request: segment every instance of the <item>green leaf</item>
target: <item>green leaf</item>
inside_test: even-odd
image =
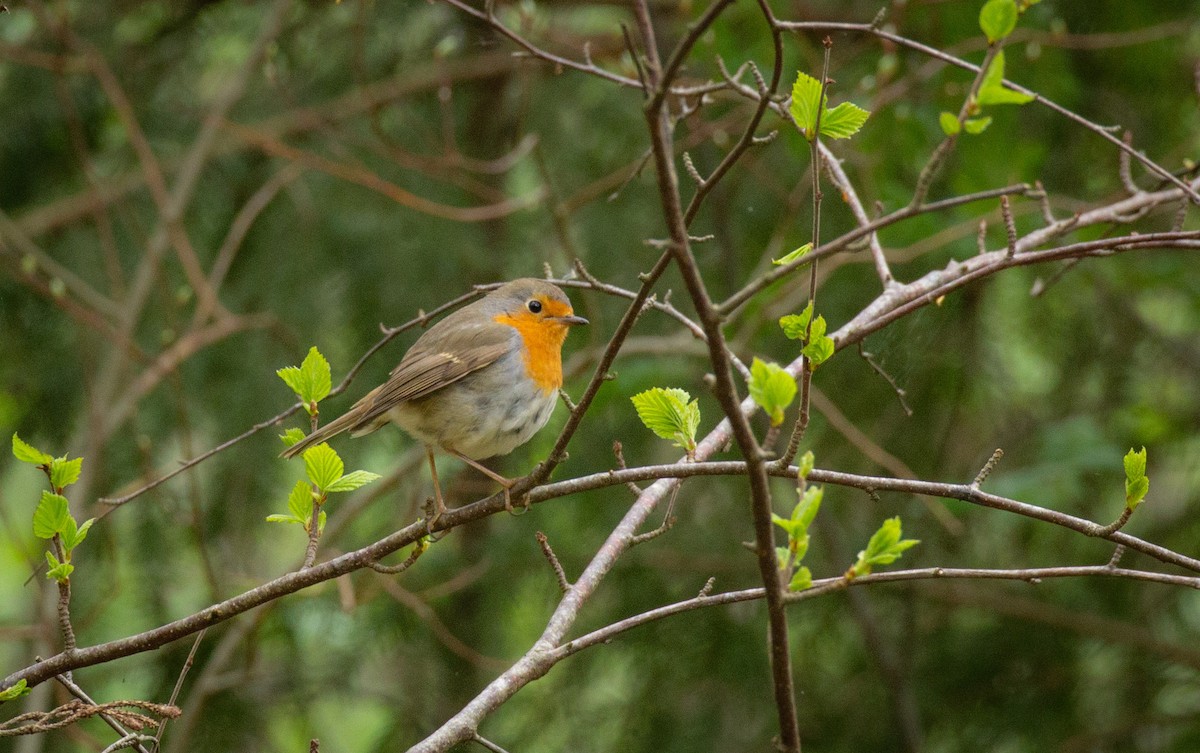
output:
[[[322,443],[307,450],[303,454],[308,478],[320,491],[325,491],[343,475],[344,469],[344,464],[339,455],[327,443]]]
[[[82,456],[69,461],[65,455],[50,462],[50,480],[55,489],[61,489],[76,482],[80,475],[83,460]]]
[[[0,703],[14,700],[28,694],[30,690],[25,679],[21,679],[9,687],[0,692]]]
[[[779,323],[785,335],[788,339],[799,340],[806,340],[808,325],[813,312],[813,302],[811,299],[804,310],[799,315],[787,315],[780,318]]]
[[[988,128],[993,120],[991,116],[985,116],[983,117],[968,119],[964,123],[964,128],[968,134],[975,135],[980,134]]]
[[[314,499],[310,484],[300,479],[295,485],[289,494],[287,503],[289,512],[302,523],[311,520],[311,512]]]
[[[802,72],[798,72],[796,81],[793,86],[790,111],[801,130],[810,141],[815,126],[818,111],[820,106],[819,101],[821,94],[822,85],[817,79]]]
[[[65,582],[73,571],[75,567],[68,562],[59,562],[52,552],[46,551],[45,556],[50,567],[46,574],[46,578],[60,582]]]
[[[798,478],[802,480],[806,479],[815,466],[815,458],[812,451],[807,451],[799,458],[798,469]]]
[[[291,447],[306,437],[305,433],[301,429],[293,427],[288,429],[284,434],[279,435],[279,437],[286,447]]]
[[[830,358],[835,353],[835,345],[833,340],[828,337],[822,336],[815,339],[801,350],[802,354],[808,358],[812,364],[814,368],[820,365]]]
[[[67,521],[71,519],[68,502],[65,497],[45,490],[33,516],[33,530],[36,537],[43,539],[51,539],[54,535],[63,531],[67,525]]]
[[[989,44],[993,44],[1005,38],[1012,32],[1016,25],[1018,17],[1018,10],[1014,0],[988,0],[980,11],[979,24],[981,29],[987,37]]]
[[[811,572],[808,567],[803,566],[797,569],[788,585],[788,589],[793,592],[805,590],[812,586],[812,577]]]
[[[808,242],[778,259],[772,260],[772,265],[784,265],[789,264],[802,257],[812,250],[813,244]]]
[[[76,523],[73,518],[69,518],[66,531],[62,534],[63,544],[64,548],[69,552],[73,550],[86,539],[89,531],[96,519],[94,518],[89,519],[76,528]]]
[[[939,124],[946,135],[951,136],[958,134],[961,128],[958,118],[956,115],[947,111],[942,111],[939,116]]]
[[[846,139],[858,132],[870,116],[870,112],[850,102],[842,102],[833,108],[825,111],[822,115],[820,130],[821,135],[836,139]]]
[[[867,111],[851,102],[843,102],[832,109],[828,108],[828,95],[821,96],[822,87],[820,81],[802,72],[798,72],[796,81],[793,86],[790,112],[807,139],[812,141],[818,114],[820,111],[820,134],[835,139],[848,138],[858,132],[871,114]]]
[[[800,494],[800,498],[792,513],[792,520],[798,523],[802,530],[807,531],[819,509],[823,498],[823,487],[814,486],[806,489]]]
[[[327,396],[331,388],[331,372],[328,362],[313,345],[299,367],[286,367],[278,370],[277,374],[296,394],[307,405],[320,401]]]
[[[670,440],[690,453],[695,449],[695,436],[700,420],[698,400],[692,400],[686,391],[676,388],[660,388],[654,387],[631,398],[640,420],[659,437]]]
[[[797,524],[794,520],[772,513],[772,522],[788,533],[789,541],[799,533],[802,533]]]
[[[1013,90],[1004,88],[1003,83],[1005,67],[1005,57],[1003,51],[998,51],[985,72],[976,100],[981,105],[1024,104],[1035,99],[1032,95],[1020,93]]]
[[[1143,502],[1149,488],[1149,480],[1145,473],[1147,462],[1147,453],[1144,446],[1140,451],[1135,451],[1131,448],[1124,458],[1124,466],[1126,477],[1125,485],[1126,493],[1126,506],[1131,512]]]
[[[326,524],[327,516],[326,511],[322,509],[318,513],[318,534],[323,533]]]
[[[752,362],[750,379],[748,383],[750,397],[768,414],[772,426],[781,425],[786,410],[795,397],[797,390],[796,380],[777,364],[764,362],[756,357]]]
[[[305,399],[317,403],[327,397],[331,389],[331,370],[328,362],[314,345],[306,356],[300,367],[302,375],[310,391]]]
[[[17,460],[37,466],[48,465],[53,462],[52,456],[37,449],[20,439],[18,435],[14,433],[12,439],[12,451]]]
[[[327,492],[342,492],[351,491],[380,478],[380,475],[364,470],[357,470],[344,475],[331,485],[324,490]]]
[[[859,552],[858,559],[852,570],[854,576],[869,574],[873,566],[890,564],[900,557],[904,551],[919,543],[919,540],[901,540],[902,532],[901,520],[898,516],[887,520],[880,527],[872,536],[866,549]]]

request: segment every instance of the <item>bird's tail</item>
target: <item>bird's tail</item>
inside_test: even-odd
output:
[[[315,430],[309,435],[281,453],[281,457],[290,459],[302,453],[309,448],[326,441],[343,432],[350,430],[357,429],[362,416],[374,393],[374,391],[363,398],[344,414],[327,424]]]

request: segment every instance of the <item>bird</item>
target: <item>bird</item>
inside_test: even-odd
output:
[[[576,314],[562,289],[544,280],[522,278],[503,284],[481,299],[454,312],[432,326],[414,342],[384,383],[371,390],[340,416],[317,429],[281,454],[289,459],[348,430],[353,437],[368,434],[392,422],[425,446],[433,484],[435,512],[427,521],[430,526],[445,512],[434,456],[438,449],[458,458],[503,486],[506,509],[512,512],[509,491],[516,482],[494,472],[476,461],[507,454],[530,439],[550,418],[563,382],[561,352],[569,329],[589,322]]]

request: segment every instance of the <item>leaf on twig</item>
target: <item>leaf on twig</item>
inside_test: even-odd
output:
[[[654,387],[630,398],[642,423],[659,437],[670,440],[690,453],[695,449],[695,436],[700,420],[698,400],[693,400],[686,391],[676,388],[662,388]]]
[[[1149,490],[1149,480],[1146,474],[1147,452],[1144,446],[1140,451],[1135,451],[1131,448],[1124,458],[1124,466],[1126,477],[1125,485],[1126,493],[1126,506],[1132,513],[1144,500]]]
[[[750,397],[767,413],[772,426],[781,425],[786,410],[795,397],[797,390],[795,379],[777,364],[763,361],[756,357],[753,361],[748,385]]]

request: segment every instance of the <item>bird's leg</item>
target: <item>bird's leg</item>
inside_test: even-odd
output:
[[[517,515],[512,505],[510,491],[517,481],[501,475],[457,451],[450,448],[444,448],[448,452],[482,473],[502,486],[505,503],[505,508],[510,514]],[[529,504],[528,495],[524,501],[524,511],[528,512]]]
[[[432,517],[427,517],[427,528],[432,534],[432,527],[446,510],[441,491],[434,456],[433,447],[426,445],[426,451],[431,473],[434,495],[435,510]]]

